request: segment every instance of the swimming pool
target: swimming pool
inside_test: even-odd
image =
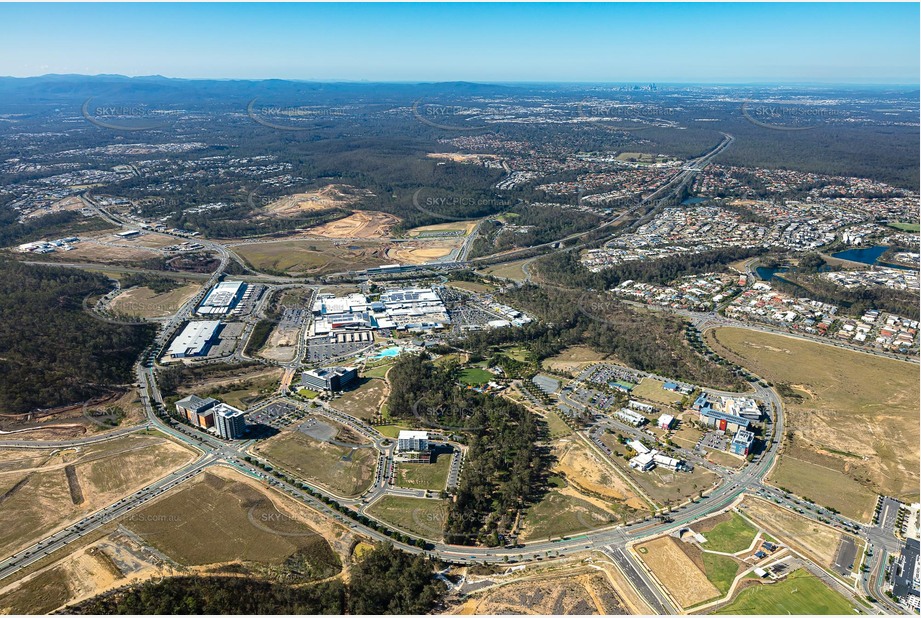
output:
[[[380,359],[394,357],[398,355],[402,350],[402,348],[398,346],[394,346],[383,350],[373,357],[375,359]]]

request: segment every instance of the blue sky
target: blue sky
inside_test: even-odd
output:
[[[101,4],[1,4],[0,75],[25,76],[58,73],[149,75],[195,78],[276,78],[318,80],[421,81],[762,82],[881,83],[919,83],[919,7],[918,3],[664,4],[160,4]]]

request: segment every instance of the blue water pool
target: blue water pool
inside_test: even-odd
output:
[[[402,348],[398,346],[394,346],[380,351],[377,355],[372,358],[376,359],[380,359],[398,356],[397,355],[401,352]]]

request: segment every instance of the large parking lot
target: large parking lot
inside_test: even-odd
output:
[[[242,322],[223,322],[217,335],[217,340],[208,350],[206,357],[209,359],[232,356],[245,327]]]
[[[615,395],[603,393],[592,389],[577,387],[571,391],[570,397],[574,400],[584,404],[593,406],[601,410],[606,410],[612,407],[616,401]]]
[[[372,345],[373,340],[356,341],[350,342],[335,342],[326,336],[311,338],[308,342],[308,362],[322,364],[336,359],[354,354]]]
[[[258,411],[248,414],[250,423],[268,426],[277,429],[281,429],[304,417],[305,413],[291,405],[286,403],[273,403]]]
[[[610,382],[621,381],[636,384],[641,380],[641,375],[633,371],[617,366],[604,364],[600,364],[590,368],[580,376],[581,380],[602,384],[607,384]]]
[[[309,320],[312,314],[310,310],[306,308],[295,308],[285,307],[283,312],[279,321],[279,328],[298,328]]]
[[[699,451],[708,450],[728,451],[729,447],[729,439],[726,435],[719,431],[711,430],[702,435],[695,448]]]

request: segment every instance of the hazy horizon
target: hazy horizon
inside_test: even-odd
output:
[[[918,3],[762,3],[460,4],[444,3],[388,4],[71,4],[8,4],[0,5],[0,14],[11,27],[0,44],[0,74],[12,77],[35,77],[50,74],[165,76],[181,79],[263,80],[395,83],[437,82],[520,83],[586,83],[892,85],[919,84]]]

